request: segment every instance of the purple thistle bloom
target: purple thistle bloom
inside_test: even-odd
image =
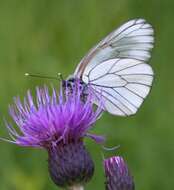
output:
[[[9,106],[9,111],[11,116],[17,125],[21,133],[19,133],[9,124],[7,124],[7,128],[9,129],[9,133],[13,140],[12,142],[18,145],[23,146],[40,147],[47,148],[53,146],[62,141],[66,144],[70,141],[77,141],[82,138],[86,136],[90,137],[98,142],[102,141],[104,139],[102,137],[90,134],[87,132],[101,115],[102,111],[99,107],[95,110],[93,109],[93,105],[90,94],[85,102],[85,104],[81,99],[82,91],[78,84],[74,89],[73,95],[66,93],[65,97],[61,89],[59,95],[57,95],[56,91],[53,87],[51,96],[46,86],[43,88],[36,88],[36,99],[34,100],[29,90],[27,93],[27,97],[24,98],[24,102],[22,103],[19,97],[14,99],[15,105]]]
[[[103,137],[87,133],[92,127],[92,126],[101,115],[103,109],[99,108],[94,109],[92,101],[92,97],[90,94],[82,101],[83,91],[82,86],[77,82],[71,89],[72,93],[69,93],[69,88],[65,86],[64,90],[61,89],[58,95],[53,87],[51,96],[47,87],[41,88],[36,88],[36,98],[34,99],[29,90],[23,102],[23,104],[19,98],[14,99],[15,104],[9,107],[10,114],[13,119],[19,128],[18,132],[9,124],[7,124],[12,141],[11,142],[21,146],[44,148],[48,151],[48,162],[50,175],[55,184],[63,187],[66,186],[70,186],[87,182],[92,177],[94,170],[94,165],[92,160],[83,143],[83,139],[86,135],[98,142],[104,141]]]
[[[126,163],[125,162],[122,157],[118,156],[115,156],[104,160],[104,164],[106,179],[106,190],[134,190],[134,185],[133,178],[130,174]]]

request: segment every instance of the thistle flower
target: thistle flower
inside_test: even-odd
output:
[[[122,157],[116,156],[114,157],[109,158],[105,160],[104,159],[104,164],[106,179],[106,190],[134,190],[134,185],[133,178],[130,174],[126,163],[125,162]]]
[[[68,89],[60,90],[59,95],[58,95],[53,87],[51,96],[47,87],[41,88],[36,88],[36,98],[34,99],[29,90],[22,104],[20,98],[14,98],[14,105],[10,106],[9,109],[10,114],[18,127],[18,131],[8,123],[6,124],[12,139],[10,142],[14,143],[20,146],[43,148],[48,151],[48,163],[50,176],[56,185],[63,187],[69,187],[85,183],[91,179],[94,171],[94,164],[89,154],[84,145],[83,140],[86,136],[91,138],[98,142],[102,141],[104,137],[102,137],[87,133],[100,116],[102,112],[101,108],[94,109],[92,103],[90,93],[84,103],[81,99],[82,91],[80,84],[76,84],[73,88],[72,94],[70,96]]]

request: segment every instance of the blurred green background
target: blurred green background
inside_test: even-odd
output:
[[[153,87],[151,93],[139,111],[135,116],[126,118],[115,117],[105,113],[102,118],[98,121],[93,132],[106,135],[107,139],[106,146],[111,147],[120,144],[121,146],[118,150],[103,153],[105,156],[118,155],[122,155],[128,163],[135,180],[136,189],[147,190],[166,190],[173,189],[174,185],[174,71],[173,55],[174,53],[174,39],[173,35],[174,31],[174,0],[108,0],[63,0],[0,0],[0,110],[1,114],[0,129],[0,137],[7,137],[7,132],[3,123],[3,117],[8,118],[8,104],[12,102],[12,98],[17,95],[23,96],[28,88],[34,90],[36,85],[48,84],[53,83],[58,87],[58,81],[53,81],[41,79],[23,77],[25,72],[37,74],[56,76],[59,71],[66,77],[72,73],[79,61],[92,46],[114,29],[130,19],[141,17],[145,19],[154,26],[156,40],[150,63],[154,70],[156,75]],[[37,190],[58,189],[50,180],[47,169],[47,155],[45,151],[36,149],[16,147],[16,145],[0,142],[0,190]],[[87,146],[94,158],[96,166],[95,174],[90,183],[86,186],[86,190],[104,190],[104,176],[102,166],[102,152],[101,147],[90,140],[87,140]]]

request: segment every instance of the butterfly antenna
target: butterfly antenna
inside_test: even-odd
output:
[[[33,74],[25,73],[25,76],[28,77],[42,78],[49,79],[59,80],[61,78],[57,77],[46,76]]]
[[[58,73],[58,76],[59,80],[63,81],[64,80],[63,77],[62,73]]]

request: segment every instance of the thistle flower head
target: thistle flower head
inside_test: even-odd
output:
[[[105,160],[104,159],[104,164],[106,179],[106,190],[134,190],[134,185],[133,178],[130,174],[126,163],[125,162],[122,157],[118,156],[114,156],[114,157],[109,158]]]
[[[94,135],[88,134],[88,131],[100,116],[102,111],[101,112],[101,108],[93,109],[90,93],[85,102],[81,101],[82,91],[79,84],[76,84],[73,89],[73,93],[70,95],[67,93],[68,89],[63,93],[61,89],[58,95],[53,87],[51,96],[47,87],[42,88],[36,87],[36,98],[34,99],[28,90],[27,95],[22,103],[19,97],[15,98],[14,99],[15,104],[9,107],[9,111],[11,116],[19,128],[19,132],[9,124],[7,124],[11,138],[12,137],[13,141],[12,142],[18,145],[23,146],[41,147],[46,148],[55,145],[61,141],[62,141],[66,144],[70,141],[77,141],[83,137],[88,136],[98,141],[103,139]]]

